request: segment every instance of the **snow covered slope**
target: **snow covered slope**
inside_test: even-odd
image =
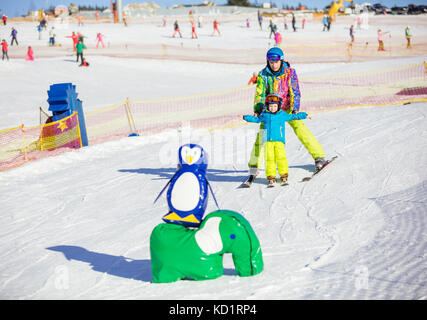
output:
[[[230,129],[211,132],[185,130],[179,133],[172,131],[154,137],[134,137],[89,147],[32,163],[0,174],[1,239],[0,254],[0,297],[4,299],[427,299],[426,269],[427,217],[427,103],[395,106],[356,108],[319,114],[305,121],[323,146],[328,156],[339,155],[338,160],[312,181],[305,183],[299,181],[313,171],[313,161],[287,125],[287,151],[290,168],[290,186],[267,189],[263,175],[248,189],[236,189],[247,173],[246,163],[256,132],[256,125],[246,124]],[[159,223],[167,208],[164,196],[153,206],[153,200],[175,171],[178,146],[189,141],[202,144],[210,156],[208,176],[221,208],[238,211],[249,220],[260,240],[266,269],[256,277],[240,278],[235,273],[231,257],[224,256],[225,275],[218,279],[203,282],[185,281],[169,284],[151,284],[149,241],[151,230]],[[207,212],[215,210],[215,204],[210,199]]]

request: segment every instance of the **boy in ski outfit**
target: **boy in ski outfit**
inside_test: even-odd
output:
[[[281,109],[289,114],[295,114],[299,112],[300,108],[300,92],[298,78],[295,69],[291,68],[289,62],[285,61],[283,51],[279,48],[275,47],[268,50],[267,55],[267,66],[258,74],[256,91],[254,99],[254,115],[257,116],[261,114],[265,103],[266,96],[272,93],[277,93],[282,97],[283,101]],[[296,135],[315,161],[316,170],[320,170],[326,163],[323,148],[302,121],[296,120],[288,123],[291,127]],[[258,173],[258,169],[261,163],[262,133],[264,126],[262,122],[253,147],[248,165],[250,175],[255,177]]]
[[[265,144],[265,161],[266,175],[270,185],[274,185],[276,181],[276,165],[282,184],[287,184],[289,166],[286,158],[285,143],[285,121],[300,120],[307,118],[307,114],[303,112],[296,114],[289,114],[281,109],[282,101],[282,97],[278,94],[270,94],[265,99],[265,110],[258,116],[245,115],[243,117],[245,121],[264,124],[264,128],[262,138],[263,144]]]

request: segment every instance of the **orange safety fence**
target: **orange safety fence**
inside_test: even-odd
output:
[[[137,100],[128,99],[121,103],[85,113],[86,126],[89,145],[120,139],[134,133],[142,135],[153,134],[169,129],[178,129],[183,126],[211,129],[245,123],[241,120],[241,115],[252,113],[255,88],[253,85],[222,91],[183,97]],[[312,113],[356,106],[377,106],[422,101],[427,101],[427,64],[420,63],[389,68],[341,74],[324,72],[320,75],[300,77],[301,101],[301,109]],[[29,128],[22,126],[0,131],[0,171],[12,168],[33,160],[61,153],[81,146],[77,115],[76,113],[66,119]]]
[[[0,131],[0,171],[2,171],[16,167],[31,161],[63,153],[72,149],[81,148],[81,144],[80,131],[77,111],[70,116],[58,121],[31,127],[25,127],[24,125],[14,128]]]

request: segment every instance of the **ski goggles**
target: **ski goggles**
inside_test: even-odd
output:
[[[272,61],[278,61],[283,59],[283,56],[281,56],[277,54],[273,53],[274,54],[267,54],[267,60]]]
[[[276,95],[268,95],[266,98],[265,102],[266,104],[270,104],[274,103],[281,104],[282,100],[280,96]]]

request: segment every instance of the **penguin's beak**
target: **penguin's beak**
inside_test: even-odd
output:
[[[191,164],[193,160],[193,156],[189,155],[187,155],[187,159],[186,159],[188,164]]]

